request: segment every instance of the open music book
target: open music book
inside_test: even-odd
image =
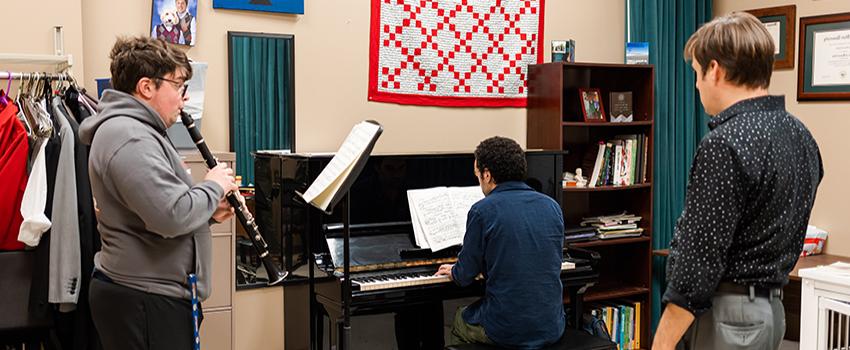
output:
[[[368,119],[354,126],[332,159],[301,197],[307,202],[320,209],[327,212],[329,207],[335,205],[351,185],[358,175],[382,131],[381,125]]]
[[[466,228],[466,222],[467,214],[472,205],[483,198],[484,196],[479,186],[470,186],[468,187],[440,187],[412,190],[407,191],[409,206],[416,244],[421,248],[429,248],[433,251],[438,251],[451,246],[462,244]]]

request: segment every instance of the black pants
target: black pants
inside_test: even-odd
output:
[[[395,329],[397,344],[399,350],[441,350],[444,346],[444,330],[443,307],[442,302],[433,302],[400,310],[396,312],[395,321]]]
[[[191,302],[187,300],[143,292],[93,277],[90,284],[90,300],[92,317],[104,350],[129,350],[170,349],[189,350],[193,348],[193,327]]]

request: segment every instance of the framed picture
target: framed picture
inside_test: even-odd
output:
[[[775,56],[774,69],[793,69],[794,65],[794,43],[796,20],[796,5],[783,6],[767,8],[747,10],[747,12],[758,18],[765,26],[773,39],[775,46],[774,52]]]
[[[299,14],[304,14],[304,0],[213,0],[213,8],[257,11],[272,12]]]
[[[567,41],[563,40],[551,40],[551,62],[560,62],[565,61],[566,55]]]
[[[583,115],[585,122],[606,122],[606,119],[602,102],[600,90],[595,88],[580,88],[579,92]]]
[[[850,100],[850,13],[837,14],[800,18],[799,59],[797,90],[797,100]]]
[[[151,37],[175,44],[194,46],[196,42],[197,10],[197,0],[152,0],[151,23]]]

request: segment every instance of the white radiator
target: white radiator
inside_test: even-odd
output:
[[[850,350],[850,264],[842,263],[837,263],[832,265],[800,270],[799,274],[802,279],[800,350]]]

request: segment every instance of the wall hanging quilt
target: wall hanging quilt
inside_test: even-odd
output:
[[[522,107],[526,106],[527,82],[527,68],[529,64],[542,63],[544,0],[372,0],[369,79],[369,101],[419,105],[483,107]]]

